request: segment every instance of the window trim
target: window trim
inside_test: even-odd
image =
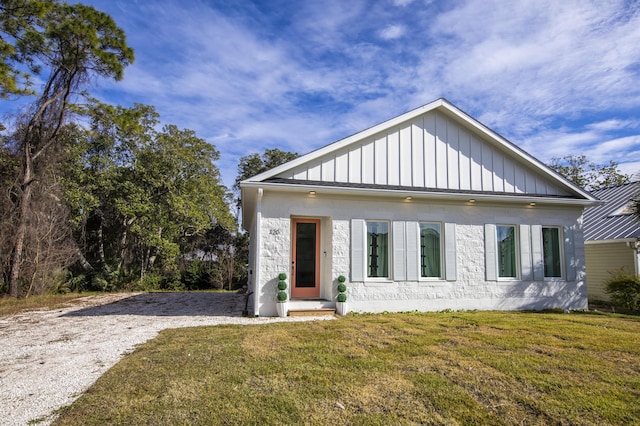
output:
[[[365,268],[363,277],[366,282],[393,282],[393,248],[392,221],[384,219],[365,219],[364,222],[364,268]],[[373,277],[369,276],[369,260],[368,231],[368,223],[386,223],[388,232],[387,245],[387,275],[383,277]]]
[[[540,235],[541,245],[543,269],[543,277],[544,281],[561,281],[566,280],[565,257],[565,244],[564,227],[559,225],[541,225],[540,231],[541,233]],[[544,238],[544,228],[558,229],[558,244],[560,263],[560,276],[547,276],[545,267]]]
[[[439,221],[428,221],[422,220],[418,222],[418,248],[417,252],[418,260],[417,264],[418,268],[418,281],[427,281],[431,282],[436,281],[441,281],[445,279],[445,247],[444,224]],[[421,225],[438,225],[439,229],[439,256],[440,272],[439,276],[422,276],[422,269],[423,271],[421,248],[422,248],[421,237],[422,230]]]
[[[522,275],[521,272],[521,260],[520,258],[521,244],[519,232],[519,226],[515,224],[503,224],[495,224],[495,259],[496,277],[498,281],[514,281],[521,280]],[[498,236],[500,226],[501,227],[509,227],[514,229],[514,262],[515,276],[500,276],[500,244]]]

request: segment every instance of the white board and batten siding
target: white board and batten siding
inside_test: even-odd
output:
[[[564,196],[570,194],[539,174],[531,167],[519,162],[497,145],[489,142],[439,111],[430,111],[420,116],[363,140],[356,141],[336,152],[332,152],[279,175],[280,178],[313,181],[426,188],[449,190],[496,192],[510,194],[531,194],[545,196]]]

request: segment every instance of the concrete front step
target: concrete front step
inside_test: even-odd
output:
[[[333,308],[316,308],[314,309],[289,309],[288,314],[290,316],[314,316],[331,315],[335,315],[336,310]]]

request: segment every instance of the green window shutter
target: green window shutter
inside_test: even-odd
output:
[[[564,227],[564,247],[565,257],[566,279],[568,281],[575,281],[577,273],[576,269],[577,261],[575,254],[574,231],[572,227]]]
[[[445,263],[445,279],[448,281],[453,281],[457,280],[457,257],[456,250],[456,223],[445,223],[444,227],[445,257],[444,261]]]
[[[497,281],[497,272],[496,249],[496,224],[485,224],[485,272],[487,281]]]
[[[366,260],[365,257],[365,221],[362,219],[352,219],[351,226],[351,282],[360,282],[364,281]]]
[[[419,224],[416,222],[406,222],[405,230],[406,232],[406,277],[407,281],[418,281],[420,268],[419,253],[420,237]]]
[[[532,256],[531,233],[531,227],[528,225],[520,225],[520,251],[522,280],[527,281],[533,280]]]
[[[544,281],[544,267],[542,245],[542,225],[531,225],[531,240],[532,254],[533,276],[534,281]]]
[[[393,270],[392,275],[394,281],[406,281],[406,266],[405,243],[405,221],[394,221],[392,225],[393,259]]]

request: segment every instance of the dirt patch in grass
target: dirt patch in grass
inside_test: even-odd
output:
[[[92,295],[88,293],[83,294],[75,293],[71,293],[67,294],[51,295],[29,297],[25,299],[18,299],[7,297],[0,297],[0,318],[18,314],[22,312],[37,310],[49,310],[59,308],[73,302],[75,300]]]

